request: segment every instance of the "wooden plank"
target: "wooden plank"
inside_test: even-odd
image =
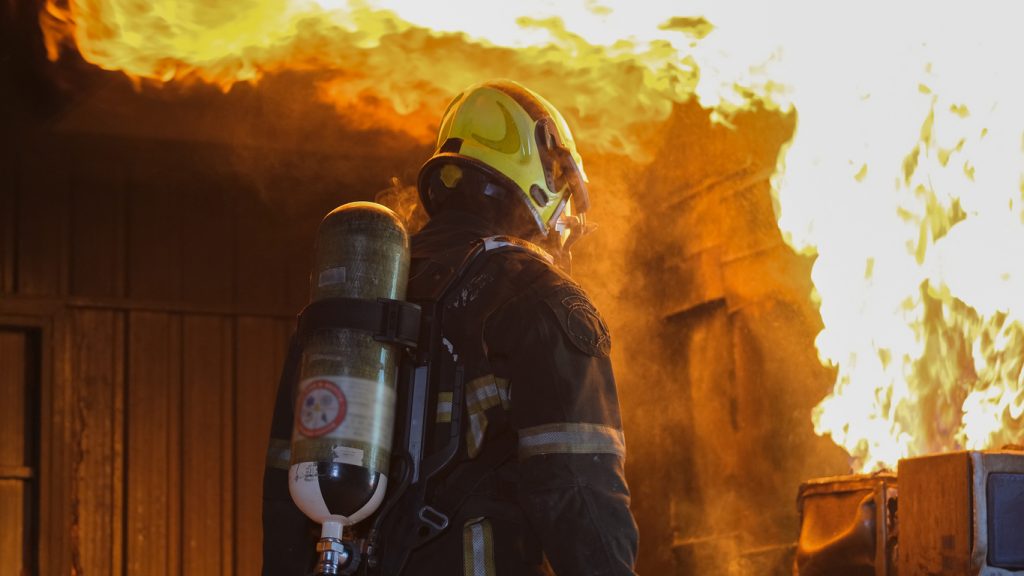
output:
[[[72,554],[75,559],[74,570],[87,574],[114,574],[119,565],[118,559],[120,546],[117,540],[121,532],[122,511],[117,493],[121,480],[115,477],[118,469],[113,463],[120,453],[116,443],[116,428],[122,425],[117,409],[123,366],[123,317],[119,313],[100,310],[73,311],[69,324],[71,348],[71,387],[75,392],[74,403],[75,417],[72,437],[75,441],[75,466],[72,491]]]
[[[112,407],[112,457],[110,462],[112,479],[112,496],[114,521],[112,525],[112,537],[111,562],[113,575],[124,575],[125,545],[125,432],[126,414],[125,410],[126,382],[125,374],[127,362],[125,356],[126,344],[124,340],[126,316],[122,313],[115,313],[117,322],[114,342],[115,352],[113,360],[117,365],[118,369],[114,371]]]
[[[28,295],[61,295],[66,293],[68,249],[67,233],[68,227],[68,188],[69,182],[67,164],[56,148],[36,145],[36,148],[24,155],[24,165],[17,202],[17,249],[16,292]]]
[[[192,305],[223,308],[230,306],[234,291],[234,266],[233,262],[234,216],[225,180],[222,175],[220,181],[210,177],[192,179],[178,191],[186,208],[183,214],[183,299]]]
[[[0,436],[3,440],[0,444],[0,467],[19,467],[27,464],[26,435],[27,430],[26,409],[28,368],[26,364],[29,352],[26,332],[20,330],[0,329],[0,398],[4,398],[0,405]]]
[[[18,150],[8,142],[8,138],[4,138],[3,150],[0,162],[4,163],[0,172],[6,184],[0,187],[0,293],[9,293],[14,291],[15,278],[17,212],[17,189],[21,179],[20,171],[22,158]]]
[[[229,563],[225,571],[224,556],[230,554],[230,546],[225,550],[225,539],[231,540],[224,524],[232,503],[223,491],[226,476],[232,475],[230,449],[226,451],[223,435],[230,422],[224,423],[225,405],[230,402],[232,363],[231,326],[228,320],[213,316],[186,316],[183,321],[183,452],[186,456],[183,463],[183,573],[193,575],[231,573]]]
[[[117,297],[125,294],[126,210],[125,192],[127,175],[123,164],[112,162],[112,158],[124,157],[121,147],[111,143],[98,143],[94,148],[79,150],[71,177],[71,232],[70,291],[72,295],[94,297]]]
[[[238,317],[236,324],[236,359],[234,408],[235,412],[234,427],[234,518],[235,574],[259,574],[261,565],[262,533],[261,519],[263,471],[278,381],[292,327],[292,322],[251,317]]]
[[[0,574],[18,575],[28,573],[26,563],[24,512],[25,510],[26,483],[20,480],[0,479]]]
[[[167,574],[172,575],[182,574],[182,459],[184,458],[181,435],[182,421],[182,385],[181,381],[182,369],[181,352],[182,348],[181,321],[180,316],[173,316],[171,334],[168,338],[168,347],[166,354],[170,364],[170,378],[168,379],[167,402],[168,427],[166,432],[168,448],[166,475],[169,480],[167,516],[167,547],[168,551]]]
[[[26,416],[28,341],[25,331],[9,330],[0,330],[0,389],[0,395],[4,400],[0,405],[0,455],[0,466],[9,472],[6,476],[11,479],[0,479],[0,574],[20,574],[25,568],[25,531],[27,519],[25,513],[26,479],[13,479],[15,468],[23,469],[27,459]]]
[[[130,180],[128,266],[128,294],[132,299],[180,301],[182,294],[182,203],[179,186],[181,177],[173,156],[167,157],[172,148],[151,143],[152,149],[148,148],[137,156],[135,167]]]
[[[927,576],[938,574],[953,576],[966,576],[971,573],[971,554],[973,518],[971,491],[971,460],[969,452],[957,452],[901,460],[899,464],[899,519],[900,525],[898,567],[898,574],[912,576]]]
[[[220,492],[219,496],[222,502],[221,566],[220,574],[235,574],[234,551],[234,514],[235,500],[233,496],[235,471],[234,464],[234,449],[235,355],[236,338],[234,318],[224,320],[225,329],[222,334],[222,347],[232,360],[222,365],[223,372],[222,377],[223,394],[220,423],[221,449],[224,471],[221,475]]]
[[[180,318],[171,314],[146,312],[131,312],[129,319],[129,335],[127,395],[127,488],[126,573],[138,576],[180,574],[180,487],[181,483],[180,462],[181,328]]]
[[[40,411],[39,514],[40,524],[39,555],[38,574],[60,574],[81,573],[76,547],[73,543],[77,537],[72,534],[75,525],[73,496],[75,479],[77,437],[75,427],[72,354],[74,335],[69,328],[71,317],[51,302],[41,301],[45,306],[30,311],[36,316],[29,322],[40,330]]]

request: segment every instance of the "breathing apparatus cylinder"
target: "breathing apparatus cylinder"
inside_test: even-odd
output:
[[[303,335],[292,439],[292,456],[289,474],[289,491],[296,505],[311,519],[323,525],[322,546],[329,539],[340,544],[342,527],[352,525],[370,516],[381,505],[386,489],[394,423],[396,387],[401,351],[400,345],[381,341],[365,330],[328,327]],[[310,286],[311,304],[328,299],[358,299],[375,303],[376,299],[404,300],[408,280],[409,238],[401,222],[391,210],[371,202],[356,202],[337,207],[325,217],[318,228]]]

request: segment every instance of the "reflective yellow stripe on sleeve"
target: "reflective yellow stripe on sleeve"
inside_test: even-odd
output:
[[[438,395],[436,422],[439,423],[450,423],[452,415],[452,392],[440,392]]]
[[[521,429],[518,434],[519,438],[518,456],[520,460],[543,454],[592,454],[599,453],[625,456],[625,446],[623,432],[615,427],[585,423],[553,423]]]
[[[466,403],[469,414],[482,412],[492,407],[497,406],[502,403],[502,395],[497,382],[492,373],[475,379],[467,383],[466,388]]]
[[[508,380],[496,378],[492,373],[472,380],[466,384],[466,404],[469,428],[469,432],[466,437],[467,453],[470,458],[476,457],[481,449],[484,436],[488,427],[488,419],[485,412],[489,409],[499,406],[508,409]]]

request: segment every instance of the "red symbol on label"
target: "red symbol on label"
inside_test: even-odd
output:
[[[299,398],[297,413],[297,420],[300,433],[308,437],[317,437],[322,436],[335,429],[344,421],[347,411],[347,402],[343,393],[336,384],[328,380],[317,380],[306,386]]]

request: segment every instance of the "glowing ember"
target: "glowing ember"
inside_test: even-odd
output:
[[[532,1],[494,5],[466,0],[439,5],[412,1],[246,0],[242,2],[95,0],[49,1],[42,19],[51,58],[73,43],[88,62],[129,75],[138,82],[205,81],[225,88],[283,70],[316,72],[322,98],[361,121],[360,128],[381,126],[430,140],[436,113],[455,91],[482,78],[511,77],[545,94],[569,115],[584,146],[642,155],[636,126],[665,119],[673,105],[695,95],[721,119],[755,101],[799,113],[799,127],[774,180],[782,231],[794,248],[816,256],[813,278],[825,328],[817,340],[822,361],[838,368],[835,389],[814,411],[815,428],[848,449],[859,472],[893,466],[900,457],[950,449],[991,447],[1020,440],[1024,403],[1024,79],[1011,62],[1024,51],[1014,3],[975,3],[969,11],[932,2],[873,2],[691,3],[684,8],[630,0],[572,2]]]

